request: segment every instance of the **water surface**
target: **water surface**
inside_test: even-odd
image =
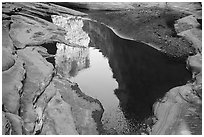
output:
[[[75,76],[71,77],[71,80],[77,83],[83,92],[88,95],[98,99],[102,104],[104,108],[104,113],[102,119],[103,126],[106,131],[106,134],[137,134],[139,131],[138,123],[142,122],[147,118],[152,115],[152,107],[155,101],[163,96],[171,88],[185,84],[191,77],[191,75],[186,69],[185,61],[174,59],[176,58],[169,57],[153,48],[139,42],[123,39],[117,36],[107,27],[98,23],[88,21],[84,21],[84,25],[83,29],[88,33],[91,40],[89,44],[89,62],[89,67],[80,70]]]

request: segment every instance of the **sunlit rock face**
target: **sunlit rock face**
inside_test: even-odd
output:
[[[74,48],[67,45],[61,43],[57,43],[56,45],[58,50],[57,51],[55,59],[56,63],[56,67],[58,74],[66,78],[69,78],[76,75],[78,71],[79,71],[85,68],[88,68],[89,64],[89,60],[88,55],[89,55],[88,50],[86,47],[88,47],[90,40],[89,36],[88,35],[82,28],[84,25],[82,18],[70,15],[62,16],[52,15],[52,17],[53,23],[59,26],[64,28],[66,31],[65,39],[70,42],[71,46],[75,45],[83,47],[84,48]]]
[[[83,21],[81,17],[69,15],[61,16],[53,15],[51,16],[54,24],[64,28],[67,32],[65,38],[67,40],[72,44],[76,44],[80,46],[88,47],[88,46],[90,39],[87,33],[83,31],[82,27],[84,26]]]

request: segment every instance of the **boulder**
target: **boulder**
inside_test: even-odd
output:
[[[22,132],[23,127],[23,123],[21,119],[22,118],[17,115],[10,113],[5,113],[5,115],[7,118],[11,126],[11,135],[22,135],[23,131]]]
[[[202,57],[200,53],[197,53],[197,54],[193,56],[189,56],[187,60],[187,65],[191,70],[194,75],[193,76],[194,78],[196,73],[197,74],[201,72],[202,70]]]
[[[88,96],[81,92],[81,91],[77,85],[70,82],[64,79],[63,79],[55,77],[53,79],[54,84],[56,88],[60,93],[62,97],[62,98],[66,103],[70,104],[72,108],[72,112],[73,118],[75,122],[76,128],[78,133],[81,134],[85,135],[90,134],[94,135],[99,134],[99,131],[97,129],[98,123],[97,119],[101,119],[103,111],[103,110],[102,106],[98,100]]]
[[[52,64],[48,63],[38,52],[39,48],[35,49],[34,47],[27,47],[27,48],[19,50],[18,50],[17,54],[25,63],[24,67],[26,71],[26,77],[24,81],[24,85],[23,92],[21,98],[21,113],[23,121],[24,121],[25,129],[27,133],[25,134],[32,134],[34,129],[35,122],[37,118],[37,115],[34,109],[34,106],[39,96],[40,96],[47,86],[52,78],[53,72],[53,68]]]
[[[179,86],[181,87],[176,87],[172,89],[168,92],[166,94],[162,100],[154,104],[154,113],[158,120],[157,121],[155,125],[153,125],[151,134],[163,135],[166,134],[191,134],[191,132],[189,128],[189,124],[188,126],[185,121],[185,116],[187,113],[187,108],[189,108],[189,104],[193,103],[191,104],[197,105],[201,103],[200,99],[195,95],[194,95],[192,91],[192,87],[189,83],[189,85]]]
[[[202,30],[197,28],[193,28],[179,33],[178,34],[179,36],[183,36],[184,37],[189,41],[193,43],[193,45],[192,45],[197,51],[201,53],[202,51]]]
[[[11,24],[10,35],[13,41],[16,48],[23,48],[27,45],[40,45],[44,43],[47,43],[55,41],[57,42],[68,43],[64,38],[65,33],[66,33],[63,28],[61,28],[45,20],[41,19],[37,17],[27,15],[21,16],[23,15],[12,15],[11,18],[14,23]]]
[[[9,25],[11,22],[12,21],[4,20],[2,22],[2,47],[6,48],[10,53],[12,53],[14,49],[13,42],[10,37],[9,34]]]
[[[195,17],[196,16],[190,15],[188,16],[187,16],[176,21],[176,23],[174,25],[176,32],[179,33],[183,31],[185,31],[189,29],[199,27],[200,25]]]
[[[2,48],[2,71],[5,71],[12,67],[15,63],[15,61],[14,57],[9,51],[4,48]]]
[[[76,130],[76,129],[73,117],[71,111],[71,106],[67,103],[63,101],[62,97],[59,92],[56,92],[56,95],[52,98],[48,104],[46,109],[45,112],[45,128],[43,125],[42,134],[46,134],[45,135],[50,133],[54,134],[63,135],[75,135],[79,133]],[[48,130],[51,129],[47,127],[52,126],[54,127],[52,127],[54,130]],[[48,124],[49,126],[46,125]],[[54,132],[55,131],[55,134]]]
[[[6,112],[2,111],[2,135],[9,135],[10,134],[9,130],[10,132],[10,125],[8,120],[5,115],[5,113]]]
[[[24,81],[24,77],[25,71],[23,65],[24,62],[19,58],[16,58],[15,64],[9,69],[3,72],[2,73],[2,102],[4,106],[7,111],[17,115],[20,104],[19,106],[19,104],[20,94],[22,90],[23,85],[22,84],[23,79]]]

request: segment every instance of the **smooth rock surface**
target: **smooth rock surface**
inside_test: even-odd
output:
[[[158,120],[154,126],[153,127],[152,134],[158,134],[162,135],[167,134],[183,134],[182,131],[183,130],[178,130],[180,129],[175,127],[180,124],[182,124],[182,120],[186,113],[186,109],[188,106],[188,105],[186,101],[187,100],[191,101],[186,97],[190,96],[188,94],[192,95],[191,90],[192,90],[190,85],[184,85],[186,86],[177,87],[172,89],[168,92],[160,103],[159,102],[154,105],[154,112]],[[187,131],[190,133],[190,130]]]
[[[99,120],[102,116],[103,109],[99,101],[91,97],[87,96],[83,93],[81,91],[78,87],[78,85],[69,83],[68,81],[61,79],[62,80],[54,78],[53,82],[55,83],[55,86],[58,90],[59,88],[60,93],[63,97],[63,100],[68,103],[72,106],[72,114],[75,121],[76,127],[79,134],[99,134],[99,132],[97,129],[97,117]],[[66,86],[62,86],[63,83]]]
[[[197,28],[193,28],[179,33],[177,34],[184,37],[189,41],[192,42],[195,49],[199,51],[201,54],[202,48],[202,30],[201,30]]]
[[[202,70],[202,57],[200,53],[197,53],[197,54],[193,56],[189,56],[187,60],[187,61],[188,68],[189,66],[191,70],[194,75],[200,73]]]
[[[12,53],[14,49],[13,45],[13,41],[11,39],[9,35],[9,24],[12,22],[5,20],[7,21],[3,21],[2,24],[2,47],[6,48],[10,53]]]
[[[2,71],[5,71],[12,67],[15,63],[15,59],[14,58],[10,52],[4,48],[2,48]]]
[[[2,112],[2,135],[6,135],[10,133],[8,133],[10,129],[10,126],[8,120],[5,116],[5,112],[3,110]]]
[[[22,131],[23,124],[21,118],[17,115],[10,113],[5,113],[5,115],[9,122],[11,126],[10,129],[11,127],[10,131],[11,129],[10,133],[11,131],[11,135],[22,135],[23,132]]]
[[[49,83],[52,77],[53,71],[53,66],[44,59],[38,52],[35,48],[31,47],[27,47],[27,48],[18,51],[18,55],[25,61],[26,79],[24,81],[24,87],[21,99],[22,106],[21,107],[22,110],[21,111],[22,119],[24,120],[25,128],[28,133],[28,134],[32,133],[34,129],[34,125],[36,118],[37,117],[33,106],[35,103],[38,97],[44,90]]]
[[[19,105],[20,94],[22,90],[23,84],[22,86],[22,82],[21,82],[24,78],[25,71],[23,65],[23,61],[22,61],[18,58],[17,57],[14,66],[12,67],[8,70],[3,72],[2,75],[2,102],[4,106],[5,109],[9,112],[16,114],[18,113]]]
[[[193,28],[199,27],[200,25],[195,17],[196,16],[190,15],[189,16],[182,18],[176,21],[176,23],[174,25],[176,32],[179,33],[186,30]]]
[[[63,135],[73,135],[78,134],[76,130],[76,129],[72,115],[70,115],[71,113],[71,106],[62,100],[62,98],[59,92],[56,92],[56,95],[52,98],[48,104],[48,105],[45,111],[46,115],[45,115],[47,120],[48,119],[52,121],[54,126],[54,128],[56,131],[56,133],[54,134]],[[46,135],[48,131],[44,131]]]
[[[63,28],[60,28],[53,24],[45,20],[41,19],[40,18],[27,15],[26,16],[18,15],[12,15],[11,17],[14,23],[11,24],[10,35],[14,43],[15,47],[19,48],[23,48],[27,45],[38,45],[55,41],[59,42],[66,43],[65,39],[64,38],[64,34],[66,33]]]

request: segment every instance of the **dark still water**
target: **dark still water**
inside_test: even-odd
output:
[[[106,132],[105,134],[138,134],[138,124],[147,118],[152,115],[152,107],[155,101],[163,96],[170,89],[176,86],[183,85],[191,78],[191,74],[186,70],[185,61],[178,61],[163,54],[153,48],[141,43],[129,40],[122,39],[117,36],[108,28],[101,24],[88,21],[84,21],[84,25],[83,29],[88,33],[91,40],[86,56],[88,62],[89,62],[85,69],[80,69],[70,80],[76,82],[84,93],[98,99],[102,104],[104,108],[104,112],[102,120],[103,126]]]

